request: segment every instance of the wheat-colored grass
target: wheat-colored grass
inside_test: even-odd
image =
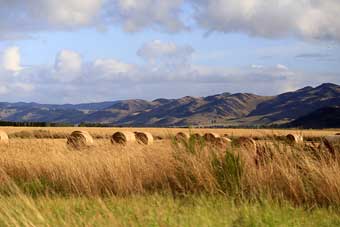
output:
[[[279,140],[269,139],[256,142],[256,151],[250,151],[247,147],[232,143],[225,144],[222,148],[213,144],[208,144],[204,141],[192,139],[175,143],[171,140],[156,141],[151,146],[143,146],[136,143],[125,147],[117,145],[112,145],[109,139],[97,139],[95,145],[79,151],[70,151],[66,144],[66,139],[11,139],[8,146],[0,148],[0,194],[10,194],[14,185],[25,193],[34,194],[89,196],[111,195],[124,196],[133,194],[170,193],[175,197],[195,193],[219,194],[251,200],[263,198],[278,200],[287,200],[300,205],[309,205],[340,206],[340,164],[339,149],[332,153],[320,143],[302,144],[292,145]]]

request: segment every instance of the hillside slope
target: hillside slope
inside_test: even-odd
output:
[[[256,109],[250,113],[248,117],[257,116],[261,118],[261,122],[271,123],[284,122],[289,122],[314,111],[323,107],[334,106],[340,105],[340,86],[333,84],[323,84],[315,88],[311,87],[306,87],[302,89],[292,92],[285,93],[277,96],[273,99],[262,103],[258,105]]]
[[[329,128],[340,128],[340,106],[336,106],[338,107],[327,107],[319,109],[307,115],[301,117],[288,124],[288,126],[292,127],[305,128],[312,128],[316,129]]]
[[[0,103],[0,120],[9,121],[52,122],[78,124],[82,122],[95,123],[102,123],[114,125],[129,126],[193,126],[197,125],[206,126],[210,126],[214,125],[223,126],[237,125],[242,126],[278,124],[291,122],[323,107],[340,106],[340,86],[334,84],[327,83],[314,88],[308,87],[276,96],[269,97],[246,93],[239,93],[235,94],[225,93],[204,97],[191,97],[189,96],[177,99],[158,99],[151,101],[137,99],[97,103],[80,104],[74,105],[69,104],[61,105],[55,105],[32,103]]]

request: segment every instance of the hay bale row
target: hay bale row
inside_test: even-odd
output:
[[[199,133],[194,133],[190,134],[186,132],[180,132],[176,134],[175,138],[177,141],[193,139],[198,140],[204,139],[206,141],[210,141],[210,142],[215,140],[221,137],[218,134],[214,133],[207,133],[203,135]]]
[[[176,134],[175,139],[175,140],[179,142],[188,141],[189,139],[194,140],[200,141],[203,140],[208,143],[222,147],[227,144],[231,143],[231,140],[228,138],[224,136],[222,138],[219,134],[215,133],[206,133],[203,135],[199,133],[196,133],[190,134],[186,132],[180,132]]]
[[[203,137],[205,141],[206,142],[208,143],[224,149],[225,147],[226,149],[226,145],[230,144],[232,141],[228,137],[224,136],[221,137],[219,134],[215,133],[205,133]]]
[[[124,131],[126,132],[117,132],[112,135],[111,142],[114,144],[126,145],[131,144],[136,142],[140,144],[146,145],[150,145],[153,144],[154,140],[154,139],[151,133],[145,132],[130,132]]]
[[[219,134],[208,132],[210,133],[205,133],[203,136],[199,133],[195,133],[190,135],[189,133],[181,132],[180,132],[176,134],[175,139],[178,141],[191,139],[190,138],[198,139],[198,140],[203,138],[205,142],[212,143],[221,142],[228,143],[232,142],[229,138],[224,136],[222,138]],[[256,143],[255,138],[247,137],[238,137],[240,138],[236,139],[235,144],[239,146],[250,148],[253,150],[257,149],[256,148]],[[293,145],[296,144],[301,144],[305,141],[304,140],[303,136],[295,134],[289,134],[285,137],[279,138],[285,140],[289,143]],[[275,137],[273,138],[277,138],[279,137]]]
[[[135,143],[136,142],[140,144],[147,145],[153,144],[154,140],[153,135],[147,132],[138,132],[118,131],[120,132],[116,132],[111,136],[111,140],[112,144],[126,145]],[[68,145],[73,148],[80,149],[91,146],[95,143],[94,142],[92,137],[88,132],[84,131],[75,131],[71,133],[71,134],[67,139],[67,145]]]

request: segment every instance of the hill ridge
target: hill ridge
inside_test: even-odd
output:
[[[185,96],[177,99],[172,99],[160,98],[149,101],[141,99],[134,99],[93,103],[71,104],[63,104],[61,105],[18,102],[14,103],[0,102],[0,120],[5,121],[22,121],[63,123],[78,124],[82,122],[95,123],[102,123],[114,125],[129,126],[189,126],[200,125],[205,126],[218,125],[222,126],[239,125],[264,125],[291,122],[316,110],[325,107],[340,106],[340,86],[332,83],[325,83],[313,88],[309,86],[290,92],[283,93],[276,96],[262,96],[250,93],[236,93],[232,94],[227,92],[219,94],[202,97]]]

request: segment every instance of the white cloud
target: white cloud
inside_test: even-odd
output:
[[[79,27],[89,25],[94,22],[96,18],[102,9],[102,0],[13,0],[9,1],[1,1],[0,15],[1,19],[0,26],[2,31],[10,33],[13,32],[22,32],[42,30],[61,29],[65,29]]]
[[[49,1],[43,0],[38,1],[43,7],[43,12],[46,13],[48,20],[51,25],[71,27],[77,26],[81,26],[91,24],[94,19],[100,11],[102,4],[102,0],[47,0]]]
[[[288,67],[284,65],[280,64],[277,64],[276,68],[280,70],[288,70]]]
[[[340,1],[336,0],[197,0],[190,0],[195,5],[197,10],[195,12],[198,23],[203,27],[211,31],[230,32],[243,32],[255,36],[259,36],[272,38],[289,36],[293,35],[301,37],[305,39],[331,39],[340,41],[340,20],[337,19],[340,14]]]
[[[129,32],[136,32],[148,27],[152,27],[160,30],[164,30],[170,32],[176,32],[185,29],[185,25],[180,19],[180,9],[185,0],[116,0],[107,1],[106,8],[109,9],[106,13],[107,18],[109,23],[115,23],[117,22],[122,23],[124,29]]]
[[[172,42],[164,42],[159,40],[155,40],[150,42],[146,43],[138,50],[137,54],[145,60],[146,60],[150,68],[154,71],[164,70],[171,71],[176,71],[177,73],[181,73],[177,70],[180,68],[182,69],[186,67],[191,60],[194,50],[191,46],[187,45],[178,45]]]
[[[63,50],[58,53],[58,54],[56,58],[55,65],[55,70],[57,73],[57,79],[67,82],[67,81],[71,81],[75,79],[81,75],[82,65],[82,59],[79,53],[69,50]]]
[[[155,40],[148,43],[144,44],[138,52],[138,55],[149,61],[155,61],[155,59],[166,57],[169,58],[178,58],[178,57],[182,58],[182,57],[186,58],[192,54],[194,50],[193,49],[193,48],[187,45],[180,46],[172,42],[164,42],[159,40]]]
[[[22,69],[21,64],[21,58],[20,51],[18,47],[8,47],[4,52],[2,61],[2,65],[4,69],[9,71],[18,72]]]
[[[118,60],[114,59],[97,59],[96,61],[95,59],[94,66],[95,68],[101,71],[110,73],[114,74],[127,73],[133,70],[133,66],[122,62]]]
[[[92,71],[98,78],[110,79],[114,79],[121,76],[122,75],[131,75],[135,69],[133,65],[121,62],[121,61],[114,59],[98,59],[94,61]]]

